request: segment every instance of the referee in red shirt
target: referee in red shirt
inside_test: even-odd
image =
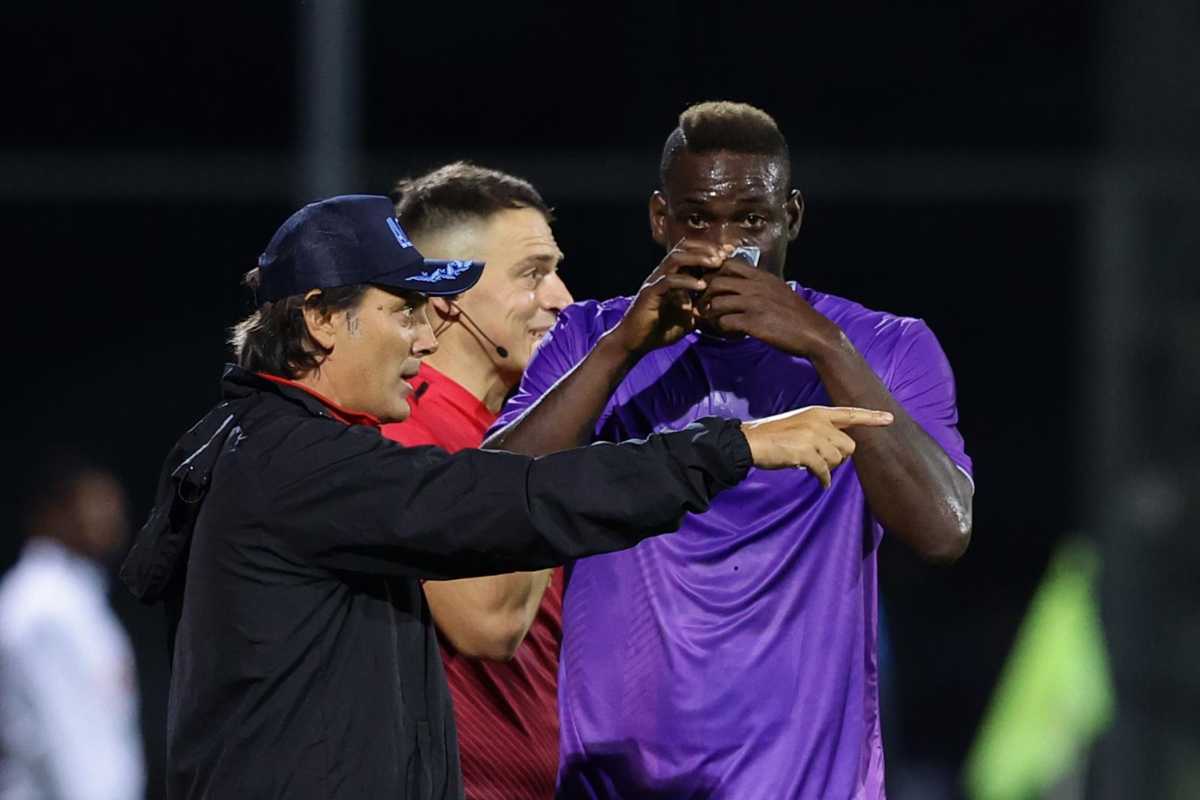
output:
[[[384,435],[408,446],[432,444],[451,452],[479,446],[508,393],[516,386],[537,344],[572,298],[556,271],[563,257],[551,232],[552,214],[537,191],[526,180],[461,162],[397,184],[393,194],[398,218],[422,252],[436,258],[474,258],[490,265],[477,285],[456,298],[430,298],[430,312],[440,349],[424,361],[413,383],[419,393],[411,403],[412,414],[405,422],[383,426]],[[558,763],[557,669],[561,635],[562,570],[558,569],[423,584],[437,627],[457,724],[466,797],[475,800],[530,800],[553,797]]]

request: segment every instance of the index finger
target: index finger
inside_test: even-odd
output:
[[[764,274],[763,270],[749,264],[741,258],[731,258],[724,259],[721,267],[722,273],[726,275],[731,275],[743,278],[753,278]]]
[[[836,427],[841,428],[856,426],[865,426],[878,427],[890,425],[894,421],[894,417],[890,412],[853,407],[832,407],[827,410],[827,420]]]
[[[678,252],[698,252],[714,256],[733,251],[731,246],[713,244],[703,239],[690,238],[685,235],[675,242],[673,246],[669,249],[667,254]]]
[[[684,253],[699,254],[722,261],[733,251],[732,245],[719,245],[703,239],[683,236],[667,251],[666,256]]]

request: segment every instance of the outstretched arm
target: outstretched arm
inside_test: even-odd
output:
[[[620,444],[601,443],[534,458],[506,452],[467,449],[451,455],[432,447],[404,448],[365,429],[330,430],[336,423],[314,419],[273,432],[297,442],[311,458],[233,477],[260,480],[258,495],[274,515],[270,532],[294,554],[316,564],[345,573],[403,575],[441,580],[543,569],[575,559],[630,547],[649,536],[676,530],[686,513],[705,512],[717,494],[743,479],[752,465],[770,469],[804,466],[823,478],[847,456],[850,439],[840,430],[847,425],[888,425],[892,416],[873,411],[813,407],[755,423],[707,418],[680,430]]]
[[[740,480],[752,462],[745,438],[732,422],[714,420],[638,442],[594,445],[534,458],[507,452],[465,449],[452,455],[433,447],[402,447],[368,430],[331,431],[317,419],[290,426],[282,433],[305,449],[311,457],[258,473],[264,506],[273,510],[273,533],[300,557],[333,570],[357,574],[395,574],[440,581],[544,569],[578,558],[631,547],[647,536],[675,530],[685,513],[705,510],[717,493]]]

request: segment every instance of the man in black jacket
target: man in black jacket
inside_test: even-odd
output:
[[[261,306],[233,331],[239,365],[225,368],[221,402],[182,438],[164,465],[156,506],[124,565],[122,577],[137,597],[167,602],[173,664],[168,713],[168,796],[172,798],[461,798],[455,731],[441,661],[420,582],[545,568],[568,560],[629,547],[647,536],[676,530],[684,513],[704,511],[717,493],[743,479],[752,465],[767,468],[802,466],[824,475],[854,450],[845,426],[889,424],[891,415],[859,409],[810,408],[755,423],[708,419],[685,429],[623,444],[602,444],[534,459],[509,453],[401,447],[379,435],[378,424],[407,417],[408,378],[437,346],[424,311],[425,296],[461,293],[478,280],[482,263],[424,260],[397,223],[387,197],[345,196],[310,204],[283,223],[248,278]],[[691,314],[687,292],[703,290],[702,280],[680,274],[642,291],[646,298],[629,310],[641,325],[677,324]]]

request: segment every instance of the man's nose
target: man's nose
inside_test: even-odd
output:
[[[412,352],[415,357],[424,358],[432,354],[437,351],[439,345],[431,324],[425,315],[419,327],[417,337],[413,344]]]
[[[734,222],[728,222],[718,225],[714,225],[710,227],[714,233],[713,244],[719,247],[726,245],[730,245],[736,247],[744,245],[748,243],[745,234],[740,225]]]
[[[739,225],[733,222],[710,224],[700,237],[707,243],[718,248],[728,244],[736,247],[746,244],[744,232]]]
[[[539,290],[539,300],[542,307],[557,314],[573,302],[573,297],[563,281],[555,272],[545,277]]]

